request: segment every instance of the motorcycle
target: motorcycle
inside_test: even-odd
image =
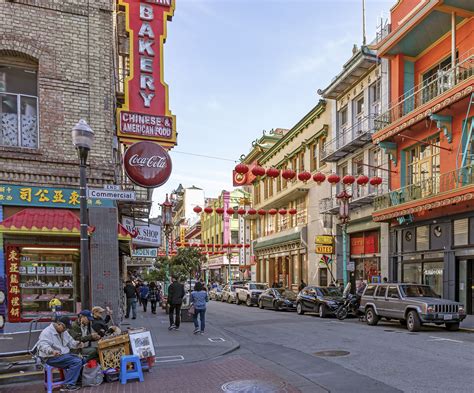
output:
[[[350,293],[351,283],[349,282],[346,286],[344,290],[343,295],[344,302],[337,310],[335,315],[339,320],[343,320],[350,314],[356,316],[360,316],[361,314],[359,310],[359,297]]]

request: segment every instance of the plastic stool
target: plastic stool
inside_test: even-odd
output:
[[[140,360],[138,356],[134,355],[122,355],[120,363],[120,384],[126,384],[128,380],[134,379],[138,378],[140,382],[144,382],[143,373]],[[127,370],[127,365],[131,362],[134,366],[134,370]]]
[[[54,388],[64,384],[65,377],[64,376],[64,370],[60,368],[54,367],[47,364],[44,364],[44,369],[45,375],[44,386],[47,392],[48,393],[52,393]],[[60,375],[60,380],[54,381],[53,378],[53,372],[54,368],[58,370]]]

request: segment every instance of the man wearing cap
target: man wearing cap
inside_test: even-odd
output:
[[[36,347],[38,351],[38,356],[42,358],[48,365],[65,370],[65,380],[61,391],[74,391],[78,390],[77,381],[80,375],[84,361],[78,356],[70,353],[70,349],[78,349],[83,347],[82,343],[73,339],[66,329],[72,325],[70,320],[67,316],[62,316],[43,330],[40,335]]]
[[[90,310],[83,310],[79,313],[77,321],[73,322],[71,327],[68,331],[72,338],[77,341],[81,342],[85,345],[82,349],[82,354],[87,361],[98,358],[98,353],[96,347],[92,346],[92,342],[98,341],[101,338],[99,334],[91,331],[91,323],[94,319]],[[79,353],[79,351],[73,350],[74,353]]]
[[[92,315],[93,319],[91,323],[92,325],[92,329],[96,332],[102,337],[104,337],[105,333],[108,331],[109,327],[108,325],[111,319],[110,313],[112,312],[108,309],[106,310],[100,306],[96,306],[92,308]],[[107,310],[107,315],[103,319],[103,315]]]

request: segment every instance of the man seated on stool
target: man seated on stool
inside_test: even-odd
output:
[[[68,332],[74,340],[78,341],[84,344],[84,346],[82,349],[82,354],[86,361],[99,358],[98,357],[97,347],[91,345],[94,342],[100,340],[100,336],[97,332],[92,332],[91,327],[91,321],[95,321],[90,310],[83,310],[79,313],[77,321],[73,322],[71,327]],[[79,353],[79,350],[73,350],[72,353]]]
[[[62,316],[43,330],[40,335],[36,346],[38,350],[38,354],[48,365],[65,370],[65,377],[64,384],[60,391],[75,391],[80,388],[76,385],[82,369],[83,361],[79,356],[70,353],[70,349],[78,349],[83,347],[83,343],[74,340],[66,330],[71,326],[71,322],[68,317]]]

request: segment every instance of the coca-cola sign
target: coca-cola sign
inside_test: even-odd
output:
[[[172,164],[171,159],[168,153],[163,147],[158,144],[153,142],[144,141],[135,143],[128,148],[125,153],[123,158],[124,168],[127,175],[135,184],[143,187],[150,188],[158,187],[167,182],[172,170]]]

